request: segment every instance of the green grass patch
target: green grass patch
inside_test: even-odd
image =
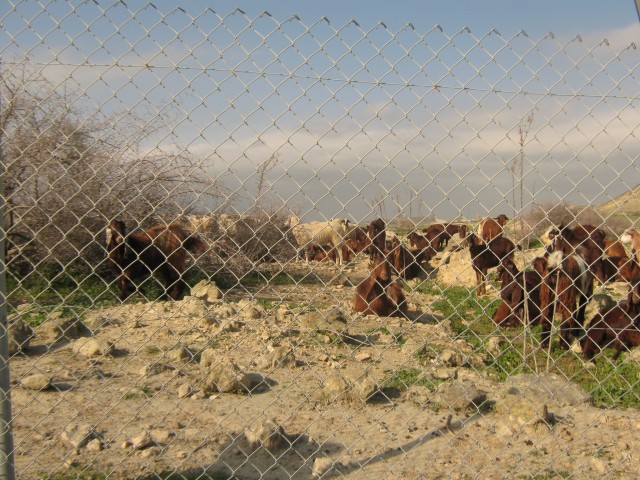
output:
[[[406,339],[403,337],[402,333],[393,333],[389,331],[386,327],[378,327],[376,328],[372,328],[365,331],[365,333],[370,334],[377,334],[375,333],[386,335],[392,335],[395,344],[402,345],[406,343]]]
[[[479,298],[471,291],[464,287],[451,286],[441,290],[441,298],[432,303],[432,309],[440,313],[451,322],[452,329],[458,338],[462,338],[472,345],[477,348],[482,346],[486,337],[495,333],[496,327],[491,318],[501,300],[488,296]]]
[[[156,355],[162,352],[162,351],[159,347],[150,345],[145,347],[145,352],[150,355]]]
[[[139,398],[149,398],[153,395],[154,391],[151,387],[143,386],[131,391],[126,393],[123,398],[127,400]]]
[[[595,405],[601,407],[640,408],[640,369],[637,365],[630,363],[622,363],[622,357],[614,363],[608,357],[602,356],[597,359],[595,369],[581,370],[573,379],[593,395]]]
[[[39,472],[37,479],[56,480],[108,480],[108,474],[89,468],[73,467],[63,473],[56,473],[52,474],[45,472]]]
[[[270,272],[262,272],[254,270],[242,277],[239,281],[241,285],[248,287],[262,285],[272,285],[276,286],[280,285],[297,285],[303,283],[314,283],[318,280],[312,275],[293,274],[288,272],[280,271],[274,274]]]
[[[523,352],[523,327],[509,328],[499,328],[490,320],[499,303],[495,296],[478,297],[467,288],[454,286],[442,287],[430,280],[418,286],[417,290],[437,298],[430,307],[450,322],[456,338],[464,339],[486,358],[485,365],[480,365],[476,368],[486,368],[498,381],[505,381],[508,377],[522,373],[544,372],[549,364],[549,372],[571,380],[582,387],[593,396],[595,406],[610,408],[640,408],[640,367],[634,364],[623,363],[621,359],[614,363],[610,359],[611,352],[598,356],[595,368],[586,369],[582,357],[559,348],[557,336],[553,336],[551,358],[548,358],[548,350],[539,348],[541,330],[539,326],[533,327],[527,338],[527,349]],[[505,337],[505,347],[496,355],[489,354],[484,347],[488,338],[497,334]],[[416,356],[416,360],[421,363],[427,363],[442,353],[433,346],[433,351],[427,349]],[[393,384],[412,383],[411,371],[403,371],[392,376],[390,380]]]
[[[86,308],[98,305],[113,304],[117,296],[115,287],[110,279],[105,279],[95,273],[86,273],[67,271],[58,266],[45,267],[40,271],[33,270],[20,279],[8,272],[7,279],[7,299],[10,306],[28,303],[49,306],[71,305],[75,307],[82,307]]]
[[[543,246],[543,244],[541,240],[535,237],[529,239],[528,247],[526,248],[531,249],[535,249],[539,248]]]
[[[494,359],[492,356],[488,356],[487,366],[493,369],[500,381],[505,381],[510,376],[522,373],[535,373],[535,370],[527,363],[523,362],[522,352],[512,346],[508,346],[498,355]]]
[[[402,367],[394,371],[386,370],[387,379],[384,383],[384,388],[394,388],[403,391],[414,385],[423,386],[432,391],[434,391],[443,380],[424,378],[420,378],[422,371],[416,368],[408,367]]]
[[[32,325],[37,325],[46,319],[47,314],[54,310],[66,309],[77,312],[88,308],[115,305],[120,304],[119,293],[114,276],[106,269],[92,271],[71,267],[66,267],[56,264],[43,266],[20,276],[7,271],[7,297],[10,313],[14,312],[16,306],[23,304],[32,304],[34,312],[31,319],[26,318]],[[145,278],[136,279],[136,284],[140,288],[127,299],[127,303],[156,300],[164,294],[165,288],[161,280],[155,276],[149,276]],[[188,286],[184,293],[189,293],[189,287],[206,277],[203,273],[192,269],[185,274],[185,281]],[[38,318],[36,310],[41,310]]]

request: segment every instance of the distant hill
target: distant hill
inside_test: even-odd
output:
[[[594,209],[600,214],[604,216],[610,215],[613,213],[623,213],[633,215],[633,216],[640,215],[640,185],[638,185],[633,188],[609,201],[594,206]]]

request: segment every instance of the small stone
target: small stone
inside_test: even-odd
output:
[[[449,349],[442,353],[440,357],[440,360],[444,365],[452,367],[457,367],[465,365],[467,363],[463,355],[456,351]]]
[[[86,447],[87,451],[94,452],[98,452],[103,450],[104,448],[103,442],[100,439],[96,438],[87,443]]]
[[[9,355],[14,356],[17,352],[22,352],[28,349],[31,340],[33,336],[33,329],[18,316],[12,316],[9,320],[9,326],[8,331],[9,335]]]
[[[178,387],[178,398],[181,399],[191,396],[193,394],[193,390],[190,384],[183,384]]]
[[[111,343],[105,342],[94,337],[89,339],[83,338],[76,340],[73,346],[73,352],[80,354],[86,357],[94,357],[114,354],[114,345]]]
[[[372,360],[372,355],[367,352],[364,352],[360,353],[355,356],[356,360],[360,361],[361,362],[367,362]]]
[[[495,357],[499,355],[502,352],[501,345],[503,342],[502,338],[495,336],[491,336],[487,341],[485,345],[488,352]]]
[[[293,350],[291,348],[283,347],[275,347],[272,354],[271,366],[272,368],[281,367],[295,367],[297,364]]]
[[[359,375],[359,376],[351,378],[351,387],[352,391],[356,398],[364,402],[368,401],[379,391],[379,387],[373,379],[367,375]]]
[[[52,318],[53,313],[49,316],[49,320],[41,325],[37,330],[37,336],[39,340],[45,343],[53,343],[61,339],[70,340],[77,339],[81,334],[90,332],[89,331],[78,318],[60,318],[61,312],[52,312],[59,315]]]
[[[305,328],[313,330],[318,329],[331,331],[341,335],[346,330],[347,324],[347,317],[341,310],[332,310],[330,311],[316,311],[310,312],[300,317],[300,322]]]
[[[200,365],[206,369],[214,365],[218,364],[221,360],[222,356],[220,352],[212,348],[207,348],[201,352],[200,357]]]
[[[169,355],[170,359],[176,362],[182,362],[187,363],[195,360],[198,358],[198,354],[188,347],[181,346],[177,348],[170,351]]]
[[[406,395],[409,400],[414,403],[420,406],[424,406],[429,403],[430,403],[432,394],[426,387],[416,385],[412,385],[407,391]]]
[[[606,473],[607,469],[607,461],[606,463],[603,459],[597,458],[591,458],[590,461],[592,468],[597,472],[601,474],[602,474]]]
[[[237,309],[240,314],[244,319],[249,320],[255,320],[261,318],[267,314],[263,307],[256,302],[245,298],[242,298],[237,304]]]
[[[329,473],[333,469],[336,467],[336,461],[330,458],[326,457],[320,457],[315,459],[313,464],[312,471],[312,475],[317,478],[323,477]]]
[[[442,367],[437,367],[430,371],[430,374],[433,379],[446,380],[453,377],[455,372],[455,369],[451,369]]]
[[[495,434],[497,437],[505,440],[505,442],[516,434],[518,430],[517,428],[508,423],[508,420],[502,420],[504,421],[497,422],[495,426]],[[510,417],[502,417],[507,419]]]
[[[202,280],[194,286],[191,290],[191,295],[195,297],[210,303],[220,299],[223,297],[222,292],[218,288],[215,283],[207,280]]]
[[[270,451],[274,451],[283,448],[288,448],[290,444],[284,431],[284,429],[273,420],[264,420],[250,426],[244,433],[247,440],[252,450],[263,447]]]
[[[131,441],[125,440],[121,445],[121,449],[129,449],[133,447],[133,445]]]
[[[175,433],[169,430],[163,429],[156,429],[149,432],[154,442],[161,444],[165,444],[169,442],[171,438],[175,436]]]
[[[50,379],[46,376],[42,374],[34,374],[28,376],[21,379],[20,383],[22,387],[31,390],[40,391],[49,389],[51,386]]]
[[[215,316],[219,319],[223,319],[231,317],[237,314],[236,309],[232,305],[227,303],[223,303],[214,309]]]
[[[188,452],[182,451],[180,451],[176,453],[176,457],[179,459],[184,459],[188,457]]]
[[[96,333],[100,330],[107,327],[121,324],[124,322],[120,319],[103,313],[94,313],[85,316],[84,319],[88,328],[90,332]]]
[[[390,334],[382,333],[384,334],[380,334],[378,338],[377,343],[383,345],[391,345],[395,343],[396,343],[396,338],[394,335]]]
[[[155,443],[149,432],[143,432],[130,440],[132,446],[134,450],[142,450],[150,447],[156,444]]]
[[[150,447],[145,449],[141,451],[141,456],[146,458],[158,456],[161,452],[162,450],[160,447],[156,446],[152,446]]]
[[[92,425],[86,424],[77,424],[73,423],[66,426],[64,431],[61,436],[63,442],[77,449],[85,447],[88,443],[94,439],[100,440],[99,436]]]
[[[142,368],[139,372],[141,376],[149,377],[157,375],[167,371],[176,370],[173,366],[165,364],[159,363],[153,363]]]
[[[437,389],[438,397],[438,401],[444,405],[455,410],[460,410],[468,408],[478,408],[485,402],[487,397],[486,393],[480,390],[471,382],[462,380],[452,380],[454,381],[444,383]]]
[[[254,386],[252,378],[250,375],[244,372],[232,361],[226,361],[211,368],[208,376],[202,384],[202,392],[207,396],[217,393],[250,393]]]
[[[338,374],[334,374],[324,381],[323,389],[325,393],[333,399],[338,397],[344,394],[348,391],[348,385],[346,381],[342,376]]]
[[[230,319],[226,319],[218,323],[221,332],[227,332],[232,333],[241,331],[246,324],[242,321]]]

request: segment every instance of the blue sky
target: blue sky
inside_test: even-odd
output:
[[[255,200],[258,168],[269,156],[276,155],[279,163],[267,173],[267,201],[285,206],[309,219],[347,216],[358,222],[380,215],[468,217],[530,209],[534,204],[568,202],[582,205],[605,201],[640,183],[637,161],[640,148],[640,50],[629,47],[633,41],[640,43],[640,29],[634,1],[438,1],[277,1],[270,2],[242,1],[233,3],[245,13],[235,12],[228,2],[190,3],[180,8],[160,2],[154,8],[143,2],[85,2],[17,3],[15,12],[0,11],[5,23],[0,38],[3,59],[28,64],[42,72],[56,88],[75,92],[89,119],[93,114],[118,115],[125,111],[168,113],[173,122],[144,145],[148,152],[186,152],[200,159],[212,179],[220,179],[238,191],[242,199],[233,206],[241,211]],[[520,153],[525,157],[524,205],[515,197],[510,169]],[[531,114],[532,120],[525,139],[519,138],[519,129]],[[137,136],[122,140],[133,147]]]
[[[551,31],[557,34],[575,35],[590,32],[606,33],[616,29],[638,23],[634,0],[538,0],[534,1],[512,0],[441,0],[437,1],[421,0],[376,1],[366,0],[324,0],[320,1],[298,0],[277,0],[273,1],[241,1],[233,3],[252,16],[265,10],[278,17],[284,18],[295,13],[307,22],[325,16],[338,25],[352,19],[369,25],[382,21],[391,29],[397,29],[409,22],[426,27],[439,23],[446,31],[453,32],[467,26],[478,33],[497,28],[504,35],[512,35],[523,29],[533,36],[539,36]]]

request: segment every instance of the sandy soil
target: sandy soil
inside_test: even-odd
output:
[[[639,417],[637,411],[605,410],[591,407],[587,392],[581,397],[563,395],[574,388],[566,379],[557,379],[547,400],[532,386],[539,380],[507,388],[482,367],[485,355],[454,335],[447,321],[430,311],[432,297],[407,289],[411,319],[365,317],[351,313],[352,285],[365,274],[364,266],[348,267],[341,276],[330,265],[312,267],[329,285],[279,286],[240,292],[212,302],[190,296],[180,302],[134,303],[88,311],[82,320],[93,332],[75,339],[71,332],[54,342],[44,329],[37,331],[29,349],[11,360],[15,461],[19,478],[104,478],[166,478],[172,471],[194,479],[206,472],[213,478],[407,478],[640,478]],[[213,365],[234,363],[253,380],[248,393],[211,393],[206,383]],[[422,383],[407,389],[387,386],[393,371],[418,371]],[[272,422],[280,428],[271,432],[279,441],[267,449],[254,439],[259,428],[268,429]],[[29,389],[25,380],[36,374],[46,378],[47,389]],[[373,382],[378,392],[363,400],[357,392]],[[453,258],[445,269],[458,269],[457,279],[462,277],[463,262]],[[473,405],[473,392],[486,396],[481,408]],[[348,388],[341,390],[331,379],[346,378]],[[97,353],[79,349],[95,339]],[[452,396],[451,385],[463,388]]]

